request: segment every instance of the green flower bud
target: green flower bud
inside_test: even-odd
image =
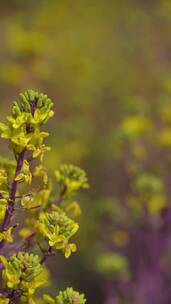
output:
[[[49,304],[85,304],[86,302],[86,298],[85,300],[84,294],[80,294],[76,291],[71,288],[67,288],[66,290],[62,291],[60,291],[58,297],[57,295],[55,299],[48,295],[44,295],[43,297],[44,303]]]

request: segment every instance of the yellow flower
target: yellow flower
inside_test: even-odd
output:
[[[15,180],[18,181],[22,181],[23,179],[26,183],[31,184],[32,180],[32,175],[30,171],[30,166],[27,160],[24,160],[22,168],[20,173],[16,176]]]
[[[7,184],[7,174],[5,169],[0,169],[0,186],[4,184]]]
[[[30,114],[28,113],[22,112],[24,113],[22,113],[18,116],[15,118],[11,117],[13,116],[8,116],[7,119],[10,123],[11,126],[15,129],[21,128],[20,127],[28,122],[29,122]]]
[[[4,240],[10,243],[14,242],[13,241],[12,233],[13,229],[13,227],[11,227],[7,230],[2,232],[0,232],[0,242]]]
[[[53,117],[54,113],[52,110],[44,112],[40,112],[42,111],[40,109],[36,109],[34,113],[34,117],[31,119],[31,123],[34,125],[40,124],[44,123],[47,119]]]
[[[7,205],[7,201],[8,203],[7,199],[0,199],[0,219],[1,221],[4,217],[6,211]]]

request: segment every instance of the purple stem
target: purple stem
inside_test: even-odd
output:
[[[21,251],[26,251],[30,246],[32,241],[36,234],[36,232],[31,233],[28,237],[27,237],[22,245],[20,245],[16,251],[16,252]]]
[[[10,195],[10,197],[8,201],[8,205],[3,222],[1,228],[1,232],[6,231],[9,226],[9,225],[11,221],[14,210],[15,200],[17,189],[18,184],[19,182],[15,180],[15,179],[18,175],[20,172],[23,165],[25,155],[26,151],[25,148],[19,155],[18,157],[16,169],[15,175],[14,179],[12,183]],[[1,251],[5,243],[5,241],[4,240],[0,242],[0,249]]]
[[[50,245],[48,249],[46,252],[45,251],[42,258],[40,262],[40,264],[44,264],[47,259],[52,256],[56,255],[56,252],[52,251],[52,247]]]
[[[64,198],[65,194],[67,189],[66,186],[61,190],[58,200],[57,198],[54,203],[57,205],[61,205],[60,204]]]

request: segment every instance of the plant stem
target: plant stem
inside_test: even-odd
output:
[[[55,252],[52,251],[52,247],[50,246],[49,245],[48,251],[44,252],[43,256],[40,262],[40,264],[44,264],[44,263],[47,259],[48,258],[55,255]]]
[[[61,205],[60,204],[63,200],[67,189],[66,186],[61,190],[58,200],[57,198],[54,203],[57,205]]]
[[[19,246],[18,250],[16,251],[26,251],[30,246],[32,241],[36,234],[36,232],[34,232],[30,234],[25,240],[22,244],[23,245]]]
[[[17,187],[19,182],[14,179],[18,176],[18,175],[20,172],[23,165],[24,160],[26,151],[25,148],[19,155],[18,157],[16,169],[14,178],[12,184],[11,188],[10,197],[8,201],[8,204],[4,219],[1,228],[1,232],[6,231],[11,221],[14,210],[15,200],[16,195],[17,191]],[[0,244],[0,249],[1,251],[5,243],[5,241],[1,241]]]

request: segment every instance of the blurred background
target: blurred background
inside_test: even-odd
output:
[[[4,1],[0,0],[0,116],[1,122],[8,113],[11,101],[17,98],[19,92],[30,88],[47,93],[55,101],[55,116],[48,124],[50,135],[47,143],[53,147],[45,160],[49,170],[54,170],[63,162],[71,163],[83,167],[87,172],[91,187],[87,192],[81,194],[80,200],[82,208],[81,223],[77,242],[79,246],[78,252],[66,261],[61,255],[50,263],[53,285],[57,289],[71,286],[85,293],[89,304],[146,304],[150,303],[163,304],[171,303],[171,169],[171,0],[165,0],[85,0],[48,0],[27,1],[17,0]],[[1,145],[1,154],[7,153],[6,147]]]

